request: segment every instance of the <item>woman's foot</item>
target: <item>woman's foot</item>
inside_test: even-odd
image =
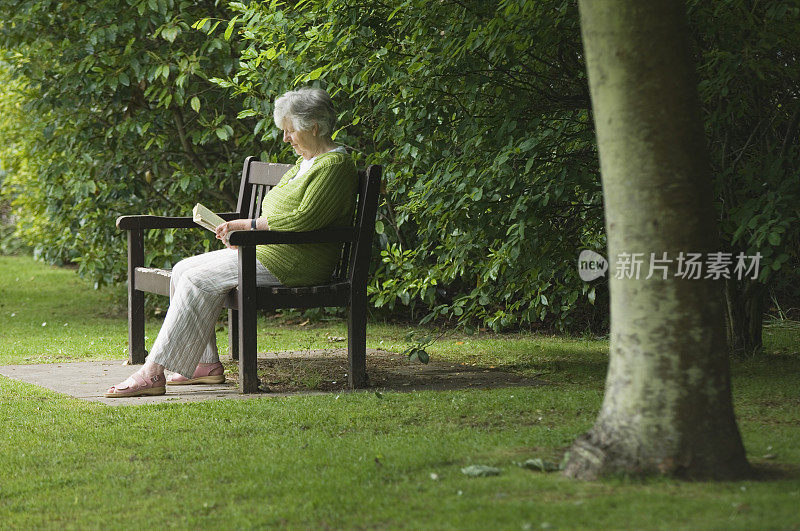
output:
[[[168,385],[212,384],[219,384],[225,382],[224,368],[221,362],[208,364],[204,363],[199,364],[194,372],[192,378],[187,378],[177,373],[172,375],[167,382]]]
[[[132,375],[122,383],[112,387],[105,393],[105,397],[116,398],[146,396],[156,396],[165,394],[166,390],[166,380],[163,373],[158,373],[146,376],[140,370]]]

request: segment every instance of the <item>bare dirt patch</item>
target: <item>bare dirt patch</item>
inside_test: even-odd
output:
[[[474,389],[542,385],[543,381],[497,368],[467,365],[453,362],[433,359],[427,364],[411,363],[405,355],[381,350],[369,350],[367,354],[367,371],[371,388],[396,391]],[[292,392],[315,391],[331,392],[347,390],[348,365],[346,349],[283,352],[259,354],[258,373],[263,385],[271,392]],[[225,362],[229,381],[238,381],[238,367],[236,362]]]

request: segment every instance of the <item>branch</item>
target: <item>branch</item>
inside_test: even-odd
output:
[[[783,159],[790,143],[790,141],[794,136],[800,122],[800,112],[795,112],[793,119],[789,126],[781,148],[780,155],[780,159]]]
[[[179,109],[174,109],[173,114],[175,123],[181,144],[185,153],[198,170],[202,173],[206,170],[206,166],[202,162],[194,151],[186,135],[184,120],[182,115]]]

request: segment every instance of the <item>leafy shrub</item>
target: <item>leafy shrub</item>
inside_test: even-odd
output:
[[[230,42],[192,30],[189,26],[202,15],[225,14],[225,8],[212,1],[141,0],[85,2],[23,1],[0,4],[0,46],[16,80],[24,80],[23,111],[31,119],[20,126],[27,131],[21,150],[11,155],[17,167],[4,185],[3,196],[12,198],[18,216],[17,234],[34,247],[36,256],[53,263],[76,262],[80,274],[100,285],[124,279],[125,236],[114,225],[117,216],[135,213],[183,215],[201,196],[215,208],[228,210],[234,205],[238,176],[245,153],[271,157],[269,149],[253,138],[251,120],[235,118],[241,103],[207,80],[206,68],[218,73],[232,70],[239,52]],[[167,266],[180,256],[209,248],[209,238],[199,232],[165,232],[148,233],[148,263]]]
[[[431,309],[428,318],[441,316],[480,321],[497,330],[548,319],[560,327],[574,326],[573,314],[580,305],[590,306],[596,291],[577,278],[575,261],[581,246],[603,247],[601,199],[575,6],[571,2],[535,3],[503,2],[499,4],[412,1],[367,6],[343,0],[316,0],[293,5],[231,3],[236,14],[225,28],[225,36],[243,40],[240,68],[216,83],[248,98],[250,114],[267,123],[270,98],[290,85],[311,83],[323,86],[337,98],[343,126],[336,139],[355,148],[364,162],[380,162],[386,166],[387,193],[378,220],[380,261],[368,291],[377,308],[420,304]],[[210,20],[198,22],[197,27],[215,33]],[[263,141],[275,136],[264,126]]]
[[[24,101],[27,120],[17,143],[3,143],[1,159],[15,159],[2,193],[20,214],[17,231],[44,260],[78,262],[80,274],[101,284],[123,279],[124,243],[112,223],[121,213],[186,213],[200,195],[221,210],[232,206],[239,166],[245,155],[256,154],[265,160],[292,160],[294,156],[271,124],[271,104],[275,96],[296,85],[313,84],[330,90],[341,113],[336,139],[352,148],[360,165],[377,162],[385,166],[386,192],[378,215],[375,268],[368,294],[374,306],[395,312],[405,308],[498,330],[542,321],[561,329],[602,328],[607,322],[607,289],[602,282],[589,285],[578,278],[574,261],[582,247],[604,252],[602,197],[576,5],[568,0],[498,2],[402,0],[391,3],[366,3],[349,0],[307,0],[292,3],[135,0],[82,3],[22,0],[0,5],[0,45],[19,85],[0,99]],[[760,320],[765,293],[796,294],[798,255],[798,130],[797,59],[798,7],[789,0],[688,2],[722,231],[722,250],[763,254],[761,277],[753,282],[728,282],[730,329],[748,326],[737,314]],[[160,231],[147,235],[148,263],[163,265],[212,245],[206,234]],[[5,137],[13,130],[5,119],[0,128]]]

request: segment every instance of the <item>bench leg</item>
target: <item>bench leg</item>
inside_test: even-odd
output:
[[[369,384],[366,369],[366,326],[367,308],[366,293],[358,295],[356,294],[352,295],[351,303],[348,314],[348,359],[349,365],[348,380],[348,384],[351,389],[366,388]]]
[[[143,364],[148,353],[145,349],[144,330],[145,321],[144,308],[144,293],[135,289],[135,268],[144,266],[144,246],[142,230],[129,230],[128,235],[128,310],[129,332],[129,364]]]
[[[239,312],[237,310],[229,309],[228,312],[228,321],[229,343],[229,352],[232,360],[239,360],[239,320],[238,316]]]
[[[257,307],[255,273],[255,246],[241,246],[239,250],[239,283],[238,298],[239,314],[238,318],[239,342],[239,365],[240,389],[241,393],[255,393],[259,391],[259,380],[257,374]]]

